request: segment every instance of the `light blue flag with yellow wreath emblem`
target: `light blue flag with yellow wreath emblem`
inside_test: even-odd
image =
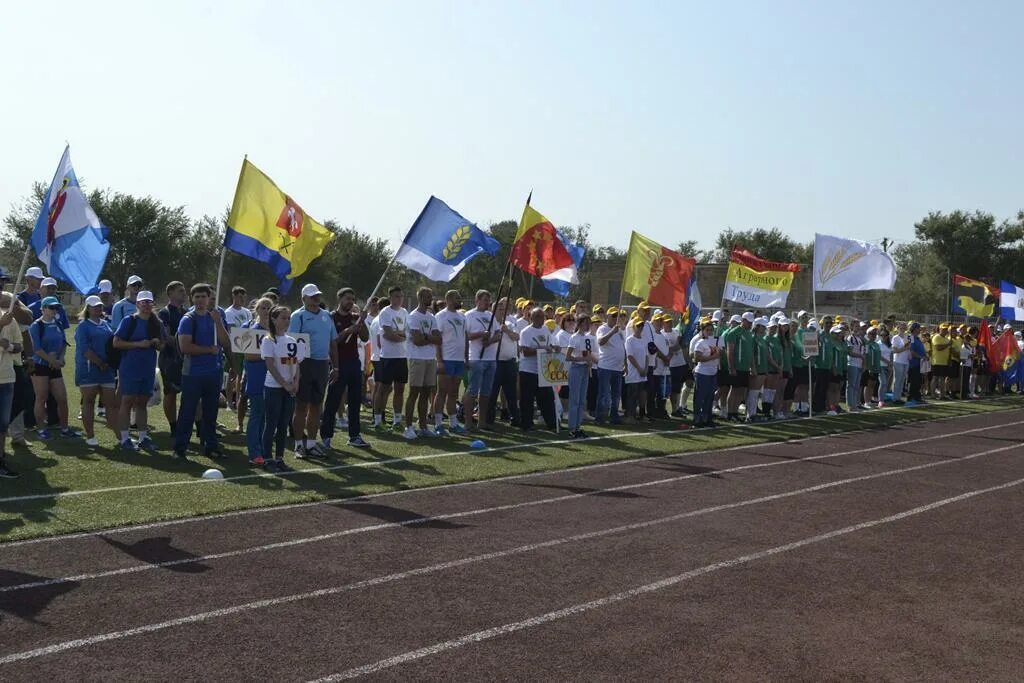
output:
[[[396,261],[434,281],[449,282],[474,258],[483,253],[494,256],[501,246],[498,241],[449,207],[446,203],[432,195],[410,229],[395,257]]]

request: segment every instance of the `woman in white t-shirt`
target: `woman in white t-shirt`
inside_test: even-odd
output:
[[[712,409],[717,382],[717,376],[719,368],[719,349],[714,334],[715,329],[714,324],[710,319],[703,319],[700,324],[699,332],[691,346],[695,366],[694,371],[695,382],[694,413],[694,427],[714,427]]]
[[[295,410],[295,397],[299,387],[300,365],[305,356],[305,345],[299,345],[295,339],[287,334],[291,311],[287,306],[276,306],[271,310],[270,319],[271,329],[261,344],[261,357],[266,361],[267,373],[264,383],[265,425],[263,440],[265,468],[273,472],[287,472],[292,470],[283,460],[288,428]]]
[[[586,434],[580,428],[586,406],[589,382],[591,370],[597,362],[597,341],[595,336],[590,333],[591,320],[585,315],[579,315],[576,320],[576,332],[571,336],[567,345],[566,356],[570,365],[568,390],[569,398],[569,436],[574,439],[585,438]]]
[[[576,321],[574,317],[567,314],[557,324],[557,328],[552,330],[551,341],[552,350],[566,356],[572,334],[576,331]],[[558,387],[556,392],[559,403],[559,421],[568,414],[569,407],[569,386],[567,384]],[[554,320],[548,320],[544,323],[550,328],[556,324]]]
[[[642,419],[647,418],[646,407],[646,395],[648,343],[644,335],[644,328],[646,324],[641,320],[636,320],[632,326],[632,335],[627,338],[625,343],[626,365],[624,407],[626,422],[634,422],[638,417]],[[639,417],[636,413],[639,408]]]

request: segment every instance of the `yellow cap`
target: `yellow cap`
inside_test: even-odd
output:
[[[554,310],[554,308],[551,304],[547,304],[542,307],[545,312]]]
[[[559,306],[555,311],[555,315],[564,315],[568,313],[568,310],[563,307]]]
[[[599,304],[594,306],[593,305],[592,312],[595,313],[600,313],[604,312],[604,307]]]
[[[614,315],[619,313],[620,312],[618,308],[614,306],[611,306],[607,311],[608,316],[609,315]]]
[[[545,320],[545,325],[549,331],[554,331],[556,327],[556,322],[553,320]]]
[[[599,323],[603,322],[603,319],[598,315],[593,315],[590,319],[592,323]]]
[[[568,312],[573,315],[575,315],[576,311],[576,307],[574,303],[573,305],[571,305]]]
[[[876,327],[879,325],[879,321],[874,319],[870,321],[870,325],[874,327]]]
[[[527,299],[525,299],[521,297],[520,297],[516,299],[516,304],[517,306],[521,306],[527,303]]]
[[[637,306],[637,309],[643,309],[645,310],[650,308],[649,304],[645,301],[641,301]]]

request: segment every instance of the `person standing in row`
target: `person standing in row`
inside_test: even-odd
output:
[[[137,310],[121,320],[114,333],[113,347],[120,352],[118,371],[117,391],[120,409],[119,423],[121,449],[128,452],[135,452],[139,450],[156,451],[156,446],[148,434],[148,403],[155,388],[157,353],[163,347],[165,337],[160,323],[153,311],[153,294],[147,290],[140,290],[136,297]],[[139,438],[138,445],[130,439],[131,414],[134,409]]]
[[[248,423],[246,429],[247,454],[250,466],[263,467],[268,459],[272,459],[269,453],[264,457],[263,435],[266,421],[265,398],[264,393],[267,368],[266,363],[262,356],[262,339],[260,339],[251,352],[245,353],[244,378],[244,399],[249,405]],[[254,318],[249,324],[249,328],[257,333],[266,332],[271,329],[270,313],[275,305],[271,298],[261,297],[254,305]]]
[[[404,299],[401,287],[390,287],[389,294],[390,305],[382,309],[377,321],[380,327],[380,339],[381,349],[380,360],[381,372],[377,382],[382,388],[378,395],[378,399],[374,406],[374,424],[382,428],[387,392],[392,391],[393,421],[393,429],[399,429],[403,423],[403,400],[409,377],[408,357],[406,343],[407,337],[406,330],[409,314],[402,304]]]
[[[409,395],[405,405],[406,428],[403,435],[406,439],[414,439],[418,436],[427,436],[435,434],[427,428],[428,410],[430,406],[430,395],[437,382],[437,362],[436,347],[442,342],[436,319],[430,308],[433,302],[432,290],[422,286],[417,292],[417,307],[408,317],[408,337],[406,345],[408,360],[408,373]],[[414,425],[417,415],[419,427],[418,432]]]
[[[246,409],[241,383],[245,360],[243,353],[234,353],[229,344],[227,354],[229,361],[228,379],[226,392],[229,408],[237,412],[237,432],[242,433]],[[247,290],[243,287],[236,284],[231,291],[232,301],[230,306],[224,309],[224,324],[229,333],[234,328],[242,328],[248,326],[253,317],[252,312],[246,305]]]
[[[65,362],[64,358],[67,346],[65,331],[57,317],[60,304],[56,297],[48,296],[40,300],[41,317],[32,323],[29,328],[35,355],[35,366],[32,379],[35,396],[35,414],[37,425],[37,435],[42,440],[50,439],[50,435],[46,426],[47,420],[47,399],[52,395],[56,402],[61,435],[67,437],[76,437],[80,435],[69,427],[67,395],[62,373]]]
[[[534,307],[530,314],[530,324],[520,333],[519,348],[522,358],[519,368],[520,399],[519,414],[520,428],[524,431],[533,430],[534,405],[538,404],[547,429],[556,431],[555,395],[551,387],[539,387],[539,379],[538,352],[549,351],[551,346],[551,333],[545,325],[545,318],[542,308]]]
[[[321,413],[328,386],[338,378],[337,329],[329,313],[321,307],[321,291],[315,284],[309,283],[302,287],[303,307],[292,313],[288,334],[303,333],[309,335],[309,344],[303,359],[298,390],[295,396],[295,405],[292,429],[295,440],[295,454],[297,458],[313,457],[324,458],[327,454],[316,441],[321,419]]]
[[[443,413],[447,411],[451,433],[465,434],[465,427],[459,422],[456,412],[456,404],[468,357],[466,316],[459,310],[461,306],[461,297],[458,291],[453,289],[445,293],[445,308],[435,315],[436,323],[441,336],[441,343],[436,347],[438,391],[433,406],[435,425],[434,429],[438,436],[446,436]],[[471,423],[473,416],[466,407],[465,421]]]
[[[217,459],[225,457],[217,438],[217,417],[219,406],[222,375],[222,349],[229,347],[229,339],[220,311],[214,304],[212,287],[204,282],[192,286],[190,293],[193,308],[182,317],[177,332],[178,342],[184,358],[183,365],[181,400],[176,426],[174,450],[178,458],[185,459],[196,416],[200,415],[199,436],[204,456]]]
[[[638,420],[648,419],[646,397],[647,375],[649,371],[647,364],[648,344],[644,337],[644,328],[647,324],[642,320],[633,320],[629,328],[633,333],[626,339],[624,348],[626,363],[626,370],[624,382],[624,410],[626,423],[634,423]]]
[[[19,324],[15,320],[12,311],[8,310],[0,316],[0,478],[17,478],[19,475],[10,465],[6,449],[8,428],[13,414],[17,379],[14,363],[16,358],[20,358],[22,350],[22,336]]]
[[[294,316],[286,306],[275,306],[270,313],[271,329],[261,342],[261,354],[266,364],[265,389],[264,397],[266,413],[263,435],[264,467],[273,473],[284,473],[294,470],[283,461],[288,427],[291,422],[300,388],[302,363],[307,347],[286,333],[294,321]]]
[[[694,419],[694,427],[714,427],[712,410],[718,374],[719,349],[714,338],[715,327],[711,320],[704,320],[700,322],[699,336],[695,338],[696,343],[692,343],[692,355],[695,365],[694,372],[695,382]]]
[[[131,275],[128,279],[126,288],[125,297],[113,304],[111,315],[111,322],[112,326],[115,330],[119,328],[121,321],[125,318],[135,313],[137,309],[137,299],[139,294],[145,286],[142,278],[136,275]]]
[[[75,383],[80,389],[82,401],[82,421],[88,446],[96,448],[99,444],[95,435],[94,422],[97,398],[101,397],[104,405],[108,407],[108,426],[118,438],[116,383],[115,369],[108,364],[107,345],[113,334],[113,330],[105,319],[102,300],[97,296],[88,296],[79,317],[80,321],[75,330]]]
[[[354,289],[346,287],[337,291],[337,308],[330,314],[336,333],[335,341],[337,361],[337,380],[328,388],[326,404],[320,423],[320,432],[323,448],[331,450],[336,416],[344,397],[347,406],[348,445],[363,448],[370,446],[361,436],[359,416],[363,395],[363,372],[359,354],[359,341],[368,342],[370,338],[366,310],[357,313],[354,309],[356,297]]]
[[[596,331],[598,346],[598,391],[596,417],[599,424],[609,421],[612,425],[621,423],[620,412],[622,397],[623,372],[625,367],[625,313],[613,306],[608,309],[606,321]]]
[[[169,301],[156,315],[163,325],[165,342],[159,352],[158,363],[161,379],[163,397],[162,402],[163,410],[172,434],[176,433],[177,419],[177,396],[181,392],[183,359],[177,339],[177,335],[180,323],[185,314],[184,304],[187,298],[186,287],[179,281],[173,281],[167,284],[165,291]]]
[[[477,425],[482,429],[492,422],[489,409],[491,389],[494,383],[497,363],[496,358],[498,340],[503,333],[504,323],[493,320],[493,314],[490,310],[491,296],[489,291],[480,289],[475,296],[475,308],[465,314],[465,330],[468,343],[468,357],[469,379],[463,399],[465,427],[472,431],[474,409],[478,410]]]
[[[519,373],[518,362],[518,345],[521,338],[516,319],[508,314],[509,300],[502,297],[495,306],[495,326],[500,328],[501,334],[494,343],[496,363],[495,379],[492,385],[488,402],[486,427],[493,426],[497,413],[499,393],[503,394],[506,408],[511,426],[520,426],[518,378]]]
[[[566,358],[569,365],[569,399],[568,422],[570,438],[577,439],[587,437],[581,428],[586,406],[591,368],[597,364],[597,340],[590,332],[592,321],[585,315],[578,315],[576,319],[576,330],[569,340],[566,353]],[[597,323],[601,320],[599,316],[595,316]]]

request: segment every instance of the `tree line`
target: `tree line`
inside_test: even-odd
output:
[[[895,292],[888,299],[907,312],[942,312],[946,304],[947,273],[958,273],[995,284],[1002,279],[1024,285],[1024,210],[1013,218],[1000,220],[988,212],[956,210],[948,213],[931,212],[915,224],[915,240],[897,243],[890,250],[899,271]],[[87,194],[91,205],[110,232],[111,249],[104,273],[118,292],[131,274],[141,274],[160,296],[164,284],[176,279],[187,283],[215,280],[228,210],[219,216],[205,215],[197,219],[188,216],[183,206],[172,207],[150,196],[141,197],[108,189],[94,189]],[[337,235],[325,251],[300,278],[300,282],[315,282],[328,291],[348,285],[363,297],[371,292],[394,253],[388,240],[328,218],[323,224]],[[812,264],[814,242],[802,243],[790,238],[778,227],[739,230],[728,227],[719,233],[712,248],[702,249],[695,240],[683,240],[675,247],[701,264],[725,263],[733,244],[739,244],[764,259]],[[11,270],[19,265],[48,186],[37,181],[29,194],[6,214],[0,234],[0,259]],[[486,226],[502,246],[494,258],[479,257],[466,266],[453,283],[467,298],[479,288],[494,289],[501,277],[519,223],[513,219]],[[625,248],[592,244],[589,224],[559,228],[586,250],[578,284],[570,294],[570,299],[590,299],[590,271],[596,259],[625,259]],[[254,296],[276,283],[274,274],[264,265],[229,251],[224,260],[223,289],[240,284]],[[529,295],[546,301],[555,298],[529,276],[515,270],[514,296]],[[398,264],[393,264],[385,281],[410,290],[426,283],[440,288]],[[717,294],[708,292],[704,297],[712,301]],[[297,300],[297,290],[289,297]]]

